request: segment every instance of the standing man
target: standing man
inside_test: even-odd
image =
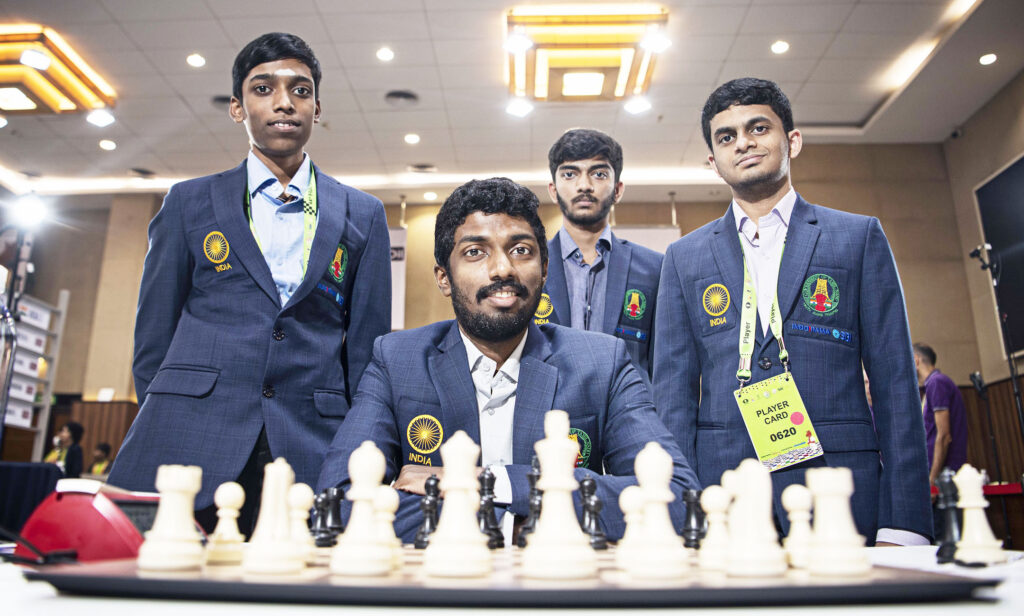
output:
[[[390,247],[382,202],[336,181],[314,166],[304,148],[320,115],[320,64],[306,43],[294,35],[271,32],[249,43],[235,58],[230,117],[246,129],[251,147],[247,159],[233,170],[173,185],[149,229],[150,247],[145,262],[136,320],[133,374],[141,408],[114,463],[108,482],[133,490],[153,490],[157,467],[162,464],[189,464],[203,467],[202,488],[195,501],[199,523],[211,526],[216,522],[212,493],[224,481],[239,481],[247,493],[239,525],[247,535],[252,528],[262,486],[263,465],[283,455],[295,470],[297,482],[314,483],[328,445],[342,421],[371,352],[373,339],[390,330]]]
[[[783,489],[793,483],[803,483],[806,468],[817,466],[849,467],[856,487],[851,500],[856,526],[869,543],[925,544],[932,534],[923,428],[903,294],[891,251],[878,220],[807,203],[791,187],[790,161],[800,153],[803,136],[794,127],[789,100],[774,82],[747,78],[727,82],[712,93],[702,111],[702,126],[711,164],[732,190],[733,201],[723,217],[688,234],[669,248],[661,277],[654,376],[656,406],[704,485],[719,483],[722,472],[735,467],[743,458],[756,457],[773,469],[775,519],[785,533],[789,523],[779,500]],[[862,362],[870,381],[876,433],[863,386]],[[772,406],[759,407],[762,398],[773,400]]]
[[[919,385],[923,392],[923,417],[929,466],[929,481],[934,484],[945,466],[956,472],[966,462],[968,431],[964,402],[959,389],[952,379],[936,368],[937,355],[930,346],[920,343],[914,343],[913,350]]]
[[[548,188],[551,199],[558,204],[563,215],[563,226],[547,246],[551,258],[548,280],[534,319],[538,325],[549,322],[614,335],[624,340],[631,359],[642,372],[649,375],[654,336],[655,306],[663,254],[615,237],[608,223],[609,211],[622,198],[624,186],[620,179],[623,161],[621,145],[605,133],[590,129],[572,129],[563,134],[549,151],[549,167],[553,179]]]

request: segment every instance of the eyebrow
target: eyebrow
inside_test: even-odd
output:
[[[591,171],[599,169],[611,169],[610,163],[605,162],[601,162],[591,166],[586,170]],[[575,171],[580,171],[581,169],[578,165],[568,164],[563,164],[558,167],[558,171],[568,170]]]
[[[478,235],[463,236],[457,243],[459,244],[474,243],[485,243],[492,239],[488,236]],[[536,241],[536,237],[534,235],[526,233],[522,233],[514,235],[509,238],[509,241],[514,242],[520,242],[528,240],[532,241]]]
[[[760,115],[762,116],[756,116],[745,123],[745,128],[749,129],[756,124],[763,122],[767,122],[771,123],[771,119],[766,116]],[[735,128],[728,126],[723,126],[714,131],[714,136],[716,137],[722,134],[731,133],[735,133]]]
[[[248,80],[251,82],[259,80],[271,80],[275,79],[275,75],[268,73],[262,73],[260,74],[254,75]],[[313,80],[303,75],[296,74],[288,77],[292,82],[296,81],[313,84]]]

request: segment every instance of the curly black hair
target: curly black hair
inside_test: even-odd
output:
[[[738,78],[719,86],[708,98],[701,112],[701,125],[704,138],[709,150],[713,150],[710,122],[714,116],[734,105],[768,105],[782,121],[784,131],[788,134],[794,127],[791,105],[787,97],[775,82],[756,78]]]
[[[246,77],[253,68],[264,63],[287,59],[296,59],[309,67],[314,83],[314,97],[319,100],[321,66],[312,50],[304,40],[293,34],[274,32],[264,34],[247,44],[236,56],[232,70],[232,92],[234,97],[241,100],[243,84]]]
[[[593,158],[605,158],[613,169],[615,182],[619,182],[623,163],[622,148],[618,142],[606,133],[592,129],[575,128],[567,131],[553,144],[548,153],[549,168],[554,182],[558,166],[566,162],[582,160]]]

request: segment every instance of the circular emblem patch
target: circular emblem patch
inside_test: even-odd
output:
[[[730,297],[727,288],[721,284],[717,283],[709,286],[705,289],[702,298],[703,307],[708,314],[713,317],[717,317],[722,315],[728,310],[730,303]]]
[[[803,305],[811,313],[824,316],[834,314],[839,308],[840,290],[834,279],[825,274],[815,274],[807,278],[802,288]]]
[[[229,252],[229,245],[224,235],[218,231],[213,231],[206,235],[203,244],[204,255],[213,263],[219,264],[227,259]]]
[[[538,306],[534,315],[536,319],[547,319],[553,313],[553,306],[549,294],[545,293],[542,293]]]
[[[416,417],[407,425],[407,439],[411,447],[417,452],[423,454],[430,454],[437,450],[443,438],[443,430],[439,421],[431,415],[424,414]]]
[[[339,284],[343,282],[347,265],[348,253],[344,245],[339,245],[333,260],[329,268],[330,273],[333,279]]]
[[[570,428],[568,438],[577,443],[579,449],[575,466],[578,467],[583,467],[587,465],[592,451],[592,444],[589,435],[583,430],[576,428]]]
[[[633,320],[638,320],[643,317],[646,309],[646,299],[645,295],[642,291],[635,289],[631,289],[626,291],[623,311],[626,317]]]

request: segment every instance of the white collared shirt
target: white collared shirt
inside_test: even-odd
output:
[[[742,238],[740,242],[757,296],[758,311],[763,335],[768,332],[770,309],[777,292],[779,268],[790,220],[796,201],[796,191],[791,187],[775,206],[770,213],[759,218],[756,224],[733,200],[731,205],[737,228]]]

